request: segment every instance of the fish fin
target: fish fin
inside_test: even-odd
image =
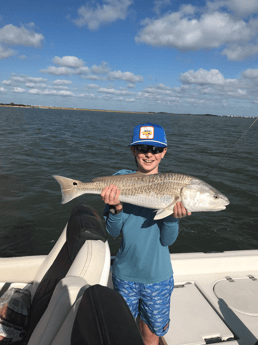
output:
[[[164,209],[162,209],[158,210],[154,218],[154,220],[157,220],[162,219],[172,214],[173,212],[173,207],[172,210],[167,208]]]
[[[173,214],[174,207],[177,202],[180,201],[180,197],[178,196],[176,196],[171,204],[166,207],[167,208],[159,209],[157,212],[154,218],[154,220],[157,220],[162,219],[172,214]]]
[[[83,194],[85,192],[79,191],[77,189],[77,185],[81,183],[80,181],[68,178],[61,176],[53,175],[53,176],[57,181],[60,184],[62,196],[62,204],[66,203],[70,201],[78,196]]]

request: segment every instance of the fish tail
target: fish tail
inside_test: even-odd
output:
[[[76,180],[60,176],[54,175],[53,176],[58,182],[60,184],[62,196],[62,202],[60,203],[64,204],[83,194],[85,193],[80,190],[78,190],[78,184],[82,183],[81,182]]]

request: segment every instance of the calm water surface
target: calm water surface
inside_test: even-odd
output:
[[[104,205],[99,195],[82,196],[62,206],[59,184],[51,176],[55,174],[78,179],[86,182],[97,176],[110,175],[122,168],[134,169],[134,159],[128,146],[130,142],[134,126],[140,123],[151,121],[162,125],[166,131],[169,143],[168,152],[160,167],[160,172],[177,172],[191,175],[204,179],[211,170],[252,123],[255,119],[163,114],[140,114],[122,113],[9,108],[0,108],[0,257],[47,254],[56,242],[68,219],[72,208],[79,202],[91,204],[102,216]],[[223,193],[229,198],[231,203],[225,211],[210,213],[195,213],[190,217],[180,221],[180,234],[175,244],[170,248],[170,252],[202,252],[253,249],[258,249],[258,120],[215,170],[211,172],[206,181]],[[112,255],[116,254],[121,239],[109,239]]]

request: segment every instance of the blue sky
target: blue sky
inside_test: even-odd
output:
[[[150,111],[180,113],[206,113],[226,115],[257,116],[258,96],[258,0],[179,1],[175,0],[106,0],[86,1],[56,0],[40,2],[28,0],[8,0],[1,5],[0,22],[0,102],[96,109],[132,111]]]

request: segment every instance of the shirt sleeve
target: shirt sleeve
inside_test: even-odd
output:
[[[109,205],[106,205],[104,216],[106,223],[106,229],[109,234],[113,237],[118,237],[120,234],[122,230],[123,224],[123,211],[117,214],[112,214],[114,213],[109,212]]]
[[[106,205],[104,211],[103,215],[106,222],[106,229],[109,234],[113,237],[118,237],[120,234],[121,233],[124,222],[123,221],[123,211],[118,214],[113,214],[110,212],[109,211],[109,205]],[[137,171],[133,170],[126,170],[124,169],[119,171],[112,175],[119,175],[135,173]]]
[[[169,246],[173,244],[177,238],[178,237],[179,223],[179,219],[172,217],[174,216],[168,216],[170,217],[166,217],[162,222],[160,228],[160,233],[161,233],[160,237],[160,241],[163,247],[164,246]]]

